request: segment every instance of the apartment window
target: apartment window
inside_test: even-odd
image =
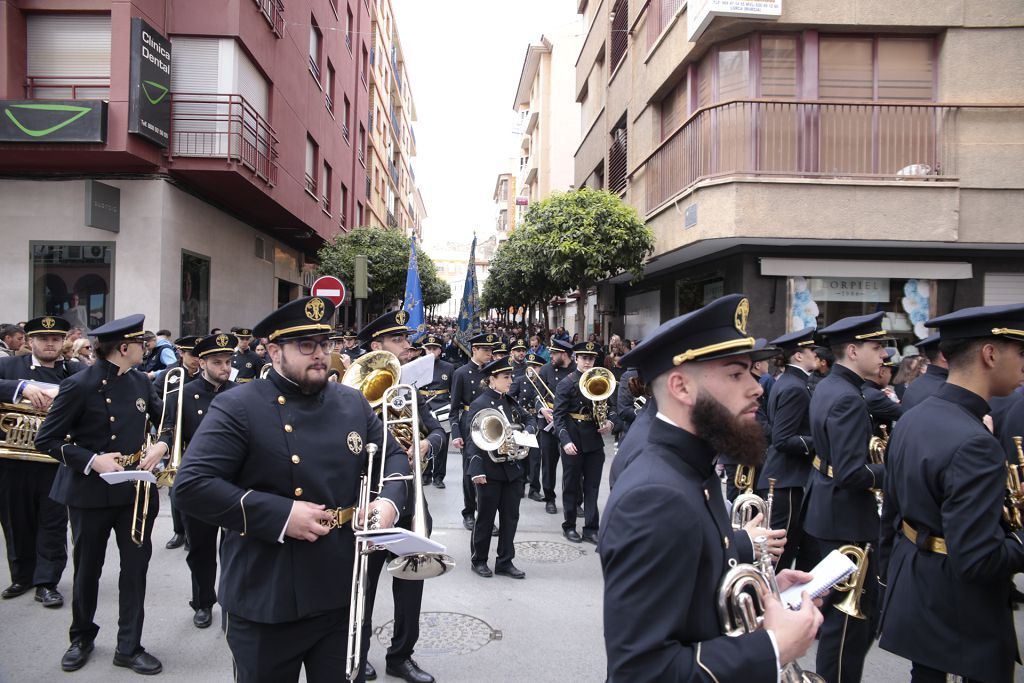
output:
[[[341,183],[340,187],[339,208],[338,206],[341,227],[345,227],[346,216],[348,203],[348,190],[345,184]]]
[[[352,50],[352,36],[354,24],[354,16],[351,7],[347,7],[346,10],[345,37],[345,45],[351,55]]]
[[[616,0],[612,8],[610,16],[610,59],[611,71],[614,72],[624,58],[628,45],[629,36],[628,15],[628,0]]]
[[[616,193],[624,191],[626,187],[627,161],[627,135],[626,120],[624,117],[611,132],[611,142],[608,155],[609,163],[608,186],[609,191]]]
[[[688,80],[684,77],[665,97],[661,102],[660,107],[661,126],[660,131],[660,139],[664,139],[675,131],[686,119],[688,115]]]
[[[182,335],[203,335],[210,329],[209,320],[210,294],[210,275],[211,269],[209,257],[191,253],[183,250],[181,266],[181,296],[179,329]]]
[[[819,95],[821,99],[884,100],[909,100],[932,101],[934,97],[933,84],[934,65],[933,58],[933,40],[928,38],[853,37],[828,36],[821,38],[819,48]]]
[[[652,46],[657,39],[673,19],[683,0],[652,0],[650,4],[650,15],[648,21],[648,47]]]
[[[761,40],[761,49],[759,97],[770,98],[797,98],[797,63],[798,45],[796,36],[774,35],[762,35]]]
[[[368,61],[368,51],[364,43],[361,52],[361,79],[364,85],[367,83]]]
[[[507,179],[502,179],[500,183],[499,197],[500,201],[504,202],[508,202],[509,188],[509,183]]]
[[[366,132],[364,128],[360,122],[359,129],[358,146],[357,153],[359,161],[365,165]]]
[[[64,317],[74,326],[81,327],[84,333],[107,322],[112,312],[112,283],[114,248],[112,243],[31,243],[32,292],[31,297],[33,316],[51,315]]]
[[[329,214],[331,210],[332,167],[325,161],[322,166],[321,181],[320,188],[322,192],[321,201],[323,210]]]
[[[718,74],[718,102],[749,98],[751,94],[750,89],[750,62],[749,39],[743,38],[720,46],[718,50],[717,62]]]
[[[335,70],[333,65],[329,59],[327,62],[327,74],[326,72],[327,81],[325,91],[325,103],[329,111],[334,112],[335,82]]]
[[[350,135],[349,130],[351,110],[350,102],[347,96],[343,96],[342,123],[342,128],[344,139],[349,142]]]
[[[318,147],[311,137],[307,135],[306,148],[305,171],[305,190],[316,198],[317,182],[317,175],[316,170],[318,158]]]
[[[26,18],[26,73],[27,79],[26,96],[30,99],[110,99],[111,19],[109,13],[101,15],[79,14],[29,14]]]
[[[309,49],[309,64],[310,70],[314,77],[319,82],[321,69],[320,68],[322,48],[322,34],[312,14],[310,20]]]
[[[362,202],[357,202],[356,213],[356,223],[358,227],[364,225],[364,206]]]
[[[934,81],[934,44],[931,39],[878,37],[877,50],[878,78],[877,89],[877,100],[930,101],[934,99],[933,85]]]

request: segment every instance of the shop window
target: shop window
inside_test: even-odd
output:
[[[700,308],[724,295],[724,277],[720,274],[716,273],[705,277],[683,279],[676,281],[676,315],[681,315]]]
[[[181,280],[180,329],[181,335],[204,335],[210,328],[209,314],[210,298],[210,259],[204,256],[182,251]]]
[[[112,310],[112,271],[114,248],[113,244],[97,243],[34,243],[30,245],[32,268],[32,316],[52,315],[65,317],[73,326],[82,328],[85,333],[109,321]]]

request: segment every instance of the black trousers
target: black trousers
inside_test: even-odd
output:
[[[538,437],[541,453],[542,483],[544,502],[555,502],[557,497],[555,492],[557,469],[560,458],[561,449],[557,438],[550,432],[538,431]]]
[[[471,536],[471,562],[475,564],[488,562],[491,539],[491,531],[496,515],[499,519],[499,531],[495,569],[502,568],[511,564],[515,554],[514,539],[518,523],[522,489],[522,480],[518,478],[511,481],[488,478],[486,484],[474,484],[477,496],[477,521]]]
[[[186,528],[183,522],[183,517],[176,507],[173,503],[173,497],[170,497],[169,502],[171,508],[172,528],[174,534],[181,535],[186,533]]]
[[[772,506],[772,517],[770,524],[772,529],[787,529],[786,547],[777,565],[777,571],[792,567],[798,556],[804,534],[802,520],[800,514],[804,493],[802,487],[775,488]],[[754,491],[761,498],[767,501],[768,489]]]
[[[462,451],[462,484],[464,499],[464,506],[462,510],[462,515],[464,518],[474,516],[477,511],[477,504],[475,488],[470,478],[467,474],[468,470],[469,456],[464,448]]]
[[[524,480],[529,486],[530,493],[540,493],[541,487],[542,456],[540,448],[531,448],[527,459],[528,475]]]
[[[947,673],[926,666],[918,662],[912,662],[911,677],[911,683],[946,683],[947,679]],[[962,678],[962,683],[983,683],[977,679]]]
[[[191,516],[183,515],[182,520],[186,536],[189,542],[189,549],[186,560],[191,573],[192,585],[192,596],[189,604],[195,610],[212,607],[217,601],[215,586],[217,571],[218,538],[219,526],[209,524]]]
[[[857,619],[835,609],[834,605],[847,597],[848,593],[832,590],[821,608],[824,618],[819,634],[815,671],[829,683],[853,683],[861,681],[864,661],[877,631],[877,610],[876,606],[878,589],[875,544],[869,553],[863,592],[860,597],[860,609],[867,617],[863,619]],[[847,542],[820,539],[815,539],[822,558]],[[855,543],[862,548],[865,543]]]
[[[6,541],[9,567],[12,583],[40,586],[57,586],[67,563],[67,537],[68,519],[67,508],[50,499],[49,493],[59,465],[43,463],[2,459],[0,465],[0,520]]]
[[[225,614],[224,625],[225,638],[231,651],[237,683],[285,683],[299,681],[300,669],[305,668],[306,680],[310,683],[345,681],[346,654],[349,610],[347,606],[342,609],[332,610],[291,622],[269,624],[254,622],[233,614]],[[353,680],[361,682],[365,680],[361,668]]]
[[[581,452],[574,456],[562,452],[562,465],[563,469],[562,486],[563,511],[564,517],[563,530],[576,529],[577,511],[581,485],[584,511],[584,521],[583,532],[597,535],[599,526],[599,513],[597,505],[600,484],[605,458],[604,449],[593,451]]]
[[[425,476],[430,476],[433,481],[439,481],[443,482],[446,475],[447,469],[448,448],[450,440],[450,435],[446,433],[443,439],[441,448],[428,463],[427,467],[424,473]]]
[[[152,528],[159,509],[159,498],[153,485],[150,499],[143,545],[138,547],[129,539],[134,509],[132,505],[98,508],[68,508],[72,532],[74,576],[70,641],[93,642],[100,628],[93,621],[97,607],[98,591],[109,535],[113,530],[119,551],[120,567],[118,586],[119,614],[116,652],[130,656],[141,650],[141,634],[143,629],[147,571],[152,552]]]

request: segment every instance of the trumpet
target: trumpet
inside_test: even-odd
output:
[[[727,572],[720,586],[717,603],[720,620],[724,626],[724,634],[733,638],[763,628],[765,607],[761,598],[761,592],[769,592],[778,599],[780,594],[765,536],[758,536],[754,541],[760,549],[760,557],[757,564],[738,564]],[[795,660],[780,669],[780,680],[786,683],[824,683],[824,679],[816,673],[805,672]]]
[[[382,452],[376,483],[372,478],[377,469],[376,456],[378,450],[375,444],[367,444],[368,461],[365,473],[361,476],[357,510],[352,523],[354,532],[379,529],[379,521],[375,515],[367,514],[367,519],[361,526],[358,522],[358,510],[368,511],[371,500],[380,495],[385,483],[392,481],[413,481],[413,508],[412,533],[427,537],[426,514],[422,488],[419,421],[416,391],[413,386],[394,383],[381,392],[378,404],[382,408],[383,434]],[[381,549],[365,536],[357,535],[350,600],[349,631],[346,654],[346,678],[352,681],[359,673],[362,666],[362,629],[365,619],[368,555]],[[437,577],[455,568],[454,558],[442,553],[417,553],[398,557],[388,564],[387,571],[397,579],[418,580]],[[384,457],[389,439],[401,440],[395,435],[399,430],[411,433],[412,459],[411,474],[384,474]]]
[[[836,609],[852,617],[865,620],[866,616],[860,608],[860,599],[864,592],[864,587],[868,566],[869,553],[872,545],[868,542],[863,549],[855,545],[844,545],[838,549],[841,553],[848,556],[853,560],[857,567],[853,574],[834,587],[836,591],[849,593],[843,600],[835,604]]]
[[[1024,529],[1024,514],[1021,509],[1024,505],[1024,494],[1021,494],[1022,476],[1024,472],[1024,447],[1022,443],[1024,439],[1020,436],[1013,436],[1012,438],[1017,452],[1018,464],[1007,463],[1006,494],[1006,499],[1003,509],[1003,518],[1011,530],[1015,531]]]
[[[593,419],[600,426],[606,422],[608,414],[607,400],[612,396],[616,388],[616,381],[613,374],[607,369],[603,367],[594,367],[582,373],[578,385],[583,396],[593,403]]]
[[[753,465],[738,464],[736,470],[734,480],[735,487],[744,493],[752,493],[756,480],[756,469]]]
[[[471,423],[471,439],[476,446],[487,453],[493,462],[498,463],[516,461],[524,459],[529,455],[529,447],[516,444],[513,438],[513,431],[523,431],[523,425],[511,423],[502,411],[491,408],[483,408],[475,415]]]

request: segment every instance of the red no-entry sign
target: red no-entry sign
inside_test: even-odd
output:
[[[345,299],[346,293],[344,284],[337,278],[333,276],[322,276],[314,281],[311,290],[311,295],[321,297],[329,300],[336,306],[340,306]]]

